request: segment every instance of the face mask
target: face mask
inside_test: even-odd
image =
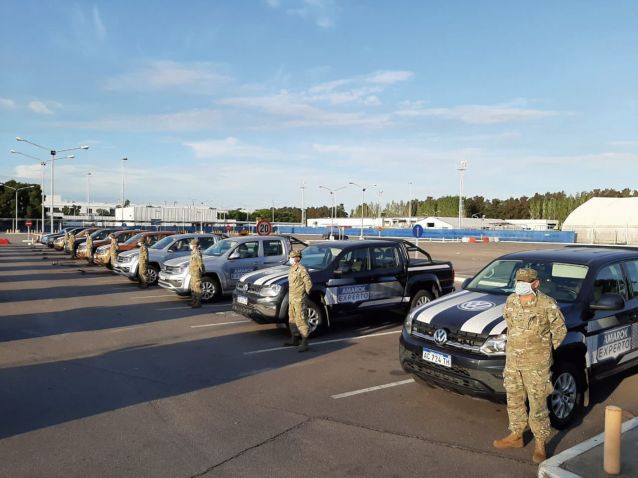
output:
[[[194,246],[190,246],[190,249],[191,251],[194,250]]]
[[[289,258],[288,264],[292,266],[293,265],[296,263],[295,259],[293,258]]]
[[[517,281],[515,285],[515,293],[520,296],[523,295],[529,295],[534,293],[532,286],[532,284],[527,282],[521,281]]]

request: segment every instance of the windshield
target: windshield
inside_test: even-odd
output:
[[[170,245],[174,240],[174,238],[169,236],[162,239],[157,242],[150,247],[150,249],[163,249]]]
[[[335,258],[341,253],[342,249],[328,245],[312,245],[303,249],[301,264],[307,268],[318,269],[324,269],[330,265],[334,258]]]
[[[211,256],[221,256],[225,254],[229,250],[233,248],[238,245],[238,242],[230,239],[225,239],[211,246],[204,251],[202,255]]]
[[[583,265],[566,263],[517,260],[496,260],[483,269],[464,289],[473,291],[498,294],[511,294],[514,290],[516,271],[521,268],[531,268],[537,271],[540,282],[539,290],[560,302],[572,302],[576,300],[589,267]]]
[[[133,236],[126,241],[125,244],[130,244],[138,242],[141,237],[142,237],[142,233],[138,233]]]
[[[91,236],[94,240],[101,240],[105,238],[112,232],[114,232],[111,230],[101,230],[93,233]]]

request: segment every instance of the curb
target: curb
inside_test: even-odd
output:
[[[548,459],[544,461],[539,465],[538,474],[538,478],[582,478],[581,476],[561,468],[562,464],[590,450],[595,447],[604,443],[604,432],[603,432]],[[625,421],[622,425],[621,433],[626,433],[634,428],[638,427],[638,417]]]

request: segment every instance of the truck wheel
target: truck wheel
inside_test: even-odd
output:
[[[215,299],[218,294],[220,290],[219,281],[215,278],[205,277],[201,279],[202,301],[205,302],[211,302]]]
[[[431,292],[427,290],[422,289],[417,291],[412,298],[410,306],[410,310],[411,310],[417,307],[425,304],[431,302],[434,298]]]
[[[311,300],[307,300],[305,313],[309,331],[309,335],[317,335],[320,331],[324,324],[324,316],[323,311],[315,302]]]
[[[583,404],[584,380],[584,371],[573,363],[569,362],[559,363],[554,367],[552,382],[555,391],[548,397],[548,407],[550,416],[550,420],[553,426],[558,429],[564,429],[568,427],[582,408]]]
[[[147,271],[148,281],[148,285],[154,285],[157,283],[158,279],[159,270],[158,266],[157,266],[153,264],[149,264]]]

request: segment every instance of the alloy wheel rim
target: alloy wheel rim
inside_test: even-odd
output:
[[[424,295],[417,300],[416,305],[417,307],[425,304],[429,302],[430,302],[430,298],[426,295]]]
[[[554,391],[551,396],[551,407],[556,417],[560,419],[565,419],[572,413],[575,407],[577,391],[576,380],[572,374],[565,372],[560,375],[556,380],[554,384]]]
[[[319,315],[316,310],[312,309],[307,309],[307,321],[310,332],[312,332],[316,330],[320,324],[320,319]]]
[[[206,300],[208,300],[214,297],[215,293],[215,287],[213,283],[211,282],[205,281],[201,283],[202,293],[202,298]]]

